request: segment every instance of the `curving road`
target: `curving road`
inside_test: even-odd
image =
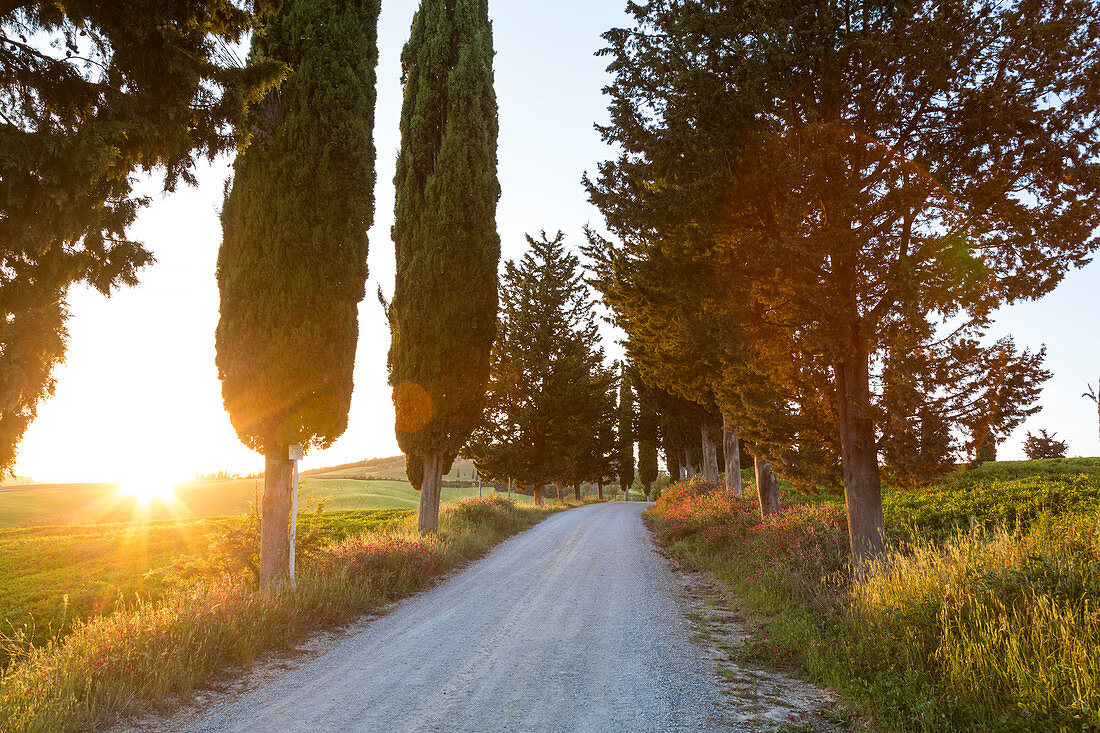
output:
[[[689,731],[730,729],[720,718],[720,695],[713,664],[692,641],[692,632],[674,596],[680,589],[663,559],[655,552],[640,516],[646,504],[621,502],[585,506],[553,516],[536,527],[501,544],[488,556],[326,648],[323,653],[244,692],[221,696],[169,723],[173,730],[206,731],[573,731]]]

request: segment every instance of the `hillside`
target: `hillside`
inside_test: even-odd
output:
[[[230,480],[189,482],[175,487],[170,498],[157,498],[146,505],[133,496],[121,495],[117,484],[30,484],[0,487],[0,529],[42,525],[92,524],[150,520],[184,519],[244,514],[262,492],[263,479],[234,479]],[[420,500],[405,477],[403,456],[368,460],[346,466],[317,469],[302,473],[304,488],[301,498],[304,509],[310,499],[325,499],[327,509],[340,511],[403,508],[416,508]],[[459,482],[472,481],[472,462],[459,460],[445,480]],[[475,486],[444,487],[442,498],[444,503],[478,494]]]

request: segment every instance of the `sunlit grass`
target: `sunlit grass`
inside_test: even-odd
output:
[[[908,518],[893,503],[887,515],[906,525],[893,527],[889,553],[855,573],[849,566],[843,507],[790,506],[781,518],[762,520],[749,500],[695,481],[672,486],[649,513],[659,539],[685,561],[713,573],[729,591],[728,601],[756,622],[756,632],[743,654],[760,663],[795,667],[838,689],[861,709],[876,729],[912,731],[1023,731],[1100,730],[1100,520],[1095,512],[1077,513],[1095,495],[1095,479],[1064,478],[1065,491],[1052,493],[1049,480],[993,479],[948,492],[920,493]],[[972,529],[946,529],[968,516]],[[995,523],[1003,516],[1015,517],[1012,525]],[[1058,507],[1070,513],[1051,515]]]
[[[498,496],[467,500],[442,508],[438,537],[422,538],[417,535],[415,514],[402,515],[378,529],[361,532],[324,546],[301,569],[296,587],[283,586],[277,593],[262,595],[240,576],[220,575],[166,591],[156,600],[135,600],[114,613],[72,623],[69,635],[49,643],[20,648],[17,661],[0,676],[0,731],[49,731],[99,728],[123,714],[206,684],[228,669],[248,664],[264,651],[289,648],[311,630],[347,622],[361,612],[425,587],[441,574],[480,555],[503,538],[532,525],[570,504],[538,508],[518,505]]]

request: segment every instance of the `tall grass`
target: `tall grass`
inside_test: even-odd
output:
[[[762,519],[750,499],[695,481],[672,486],[650,513],[659,540],[688,562],[717,574],[731,590],[732,600],[760,622],[756,639],[746,646],[745,656],[798,667],[841,690],[882,729],[924,731],[1013,731],[1100,730],[1100,525],[1095,514],[1050,516],[988,530],[982,521],[946,536],[938,525],[926,534],[918,525],[892,534],[891,551],[855,573],[849,566],[842,508],[791,506],[781,517]]]
[[[439,536],[423,539],[415,534],[415,516],[381,530],[348,538],[322,549],[301,573],[296,587],[285,586],[275,593],[262,594],[232,575],[171,592],[157,602],[135,603],[130,609],[78,624],[68,637],[41,646],[12,650],[20,657],[0,676],[0,731],[91,730],[153,702],[162,701],[205,684],[230,669],[246,666],[263,653],[291,647],[312,630],[341,624],[388,601],[420,590],[447,571],[478,556],[493,544],[568,505],[543,508],[521,507],[496,495],[449,505],[442,510]]]
[[[969,689],[968,704],[996,719],[1008,708],[1039,725],[1079,727],[1081,723],[1100,727],[1100,569],[1094,552],[1099,543],[1080,546],[1081,531],[1089,529],[1089,519],[1042,523],[1029,531],[1002,529],[961,532],[941,543],[919,539],[880,558],[858,576],[852,587],[852,614],[880,632],[907,640],[913,648],[923,650],[926,660],[945,682]]]

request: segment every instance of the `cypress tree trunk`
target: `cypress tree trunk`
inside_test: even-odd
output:
[[[543,506],[545,503],[544,499],[545,491],[545,485],[537,482],[533,487],[534,504],[537,506]]]
[[[599,501],[604,501],[604,486],[602,481],[597,483],[597,497]]]
[[[259,576],[261,587],[266,590],[274,588],[289,573],[289,527],[292,497],[292,464],[288,457],[288,446],[269,447],[265,452],[265,471],[260,533],[260,569]]]
[[[683,450],[684,454],[683,472],[684,470],[684,478],[691,478],[695,476],[693,451],[691,445],[686,445]]]
[[[857,561],[867,560],[880,553],[884,546],[884,520],[881,496],[881,484],[874,427],[871,412],[868,351],[865,340],[858,336],[853,341],[848,358],[836,365],[838,414],[842,446],[848,523],[852,554]]]
[[[581,486],[580,483],[575,483],[573,486],[574,492],[574,496],[575,500],[580,501],[582,500]]]
[[[759,504],[762,516],[767,516],[771,514],[779,514],[781,510],[781,502],[779,485],[769,461],[755,457],[754,461],[758,494]]]
[[[440,453],[426,455],[423,460],[424,473],[421,486],[418,519],[418,530],[421,536],[438,533],[439,524],[439,511],[442,483],[443,458]]]
[[[556,483],[557,495],[557,500],[560,504],[564,499],[564,481],[559,479]]]
[[[718,484],[719,478],[715,430],[712,422],[708,419],[701,424],[701,429],[704,479],[711,484]]]
[[[726,486],[731,489],[738,495],[743,495],[740,459],[740,448],[738,430],[729,416],[725,416],[723,434],[725,465],[725,478]]]

